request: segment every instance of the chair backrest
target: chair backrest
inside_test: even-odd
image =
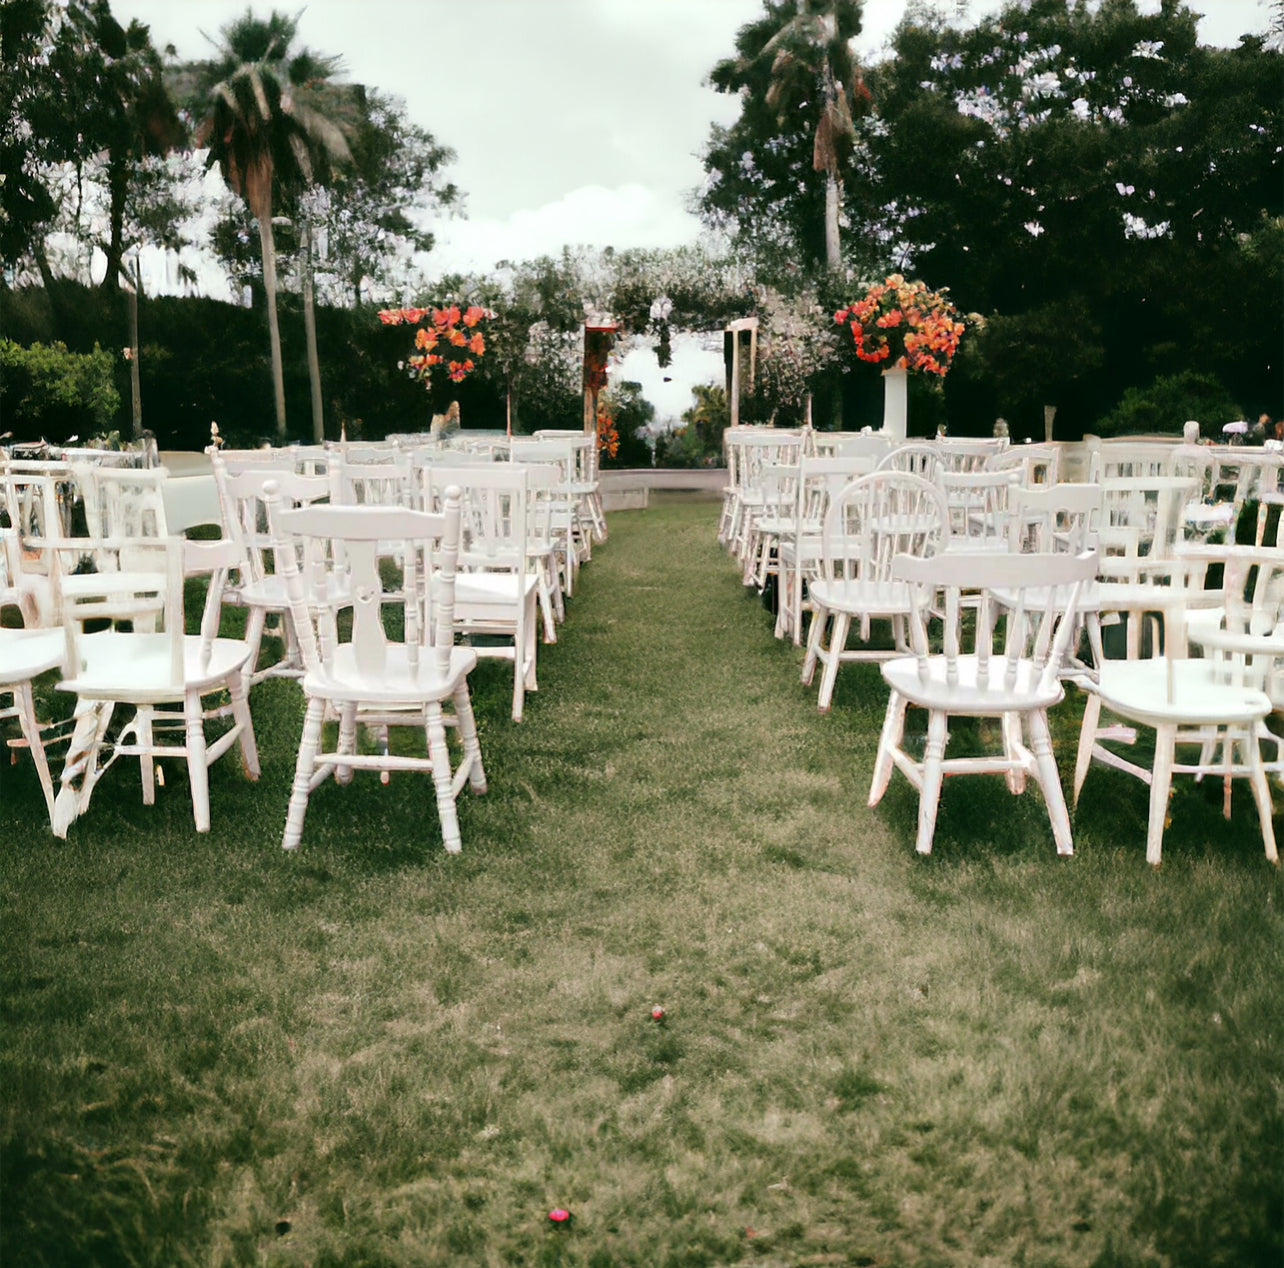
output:
[[[253,580],[260,581],[272,571],[275,543],[269,524],[264,486],[269,479],[275,483],[278,498],[284,508],[308,505],[329,499],[330,484],[327,475],[304,475],[297,472],[292,461],[287,457],[284,465],[275,468],[264,462],[247,463],[240,471],[233,471],[220,454],[212,455],[213,473],[225,535],[239,545],[244,566]]]
[[[329,471],[331,503],[335,505],[414,507],[415,472],[408,455],[388,448],[384,461],[372,460],[367,453],[360,456],[362,460],[352,461],[345,455],[338,453],[332,455]]]
[[[1015,475],[1002,471],[960,471],[944,469],[938,473],[937,482],[945,498],[949,517],[950,550],[967,550],[971,542],[979,548],[985,543],[1007,540],[1009,529],[1008,517],[1011,493],[1015,485]]]
[[[1210,450],[1211,464],[1208,482],[1208,493],[1213,500],[1233,502],[1238,506],[1260,497],[1262,492],[1278,492],[1284,464],[1284,456],[1276,452],[1239,446],[1215,447]]]
[[[512,571],[524,574],[533,569],[526,545],[537,528],[532,522],[539,503],[528,496],[528,487],[533,477],[547,489],[556,475],[549,467],[528,467],[520,463],[486,463],[469,466],[440,468],[430,464],[420,469],[422,507],[439,512],[452,492],[459,498],[461,522],[459,556],[461,567]]]
[[[1004,452],[1009,446],[1009,439],[1001,437],[982,438],[942,437],[935,442],[940,454],[940,463],[943,470],[958,472],[972,472],[984,470],[992,459]]]
[[[928,442],[911,442],[894,447],[880,459],[876,471],[896,471],[915,475],[933,482],[942,466],[942,455],[939,446]]]
[[[908,605],[910,640],[922,682],[933,676],[932,666],[935,656],[945,660],[944,682],[951,687],[973,682],[991,692],[1014,691],[1021,682],[1027,690],[1033,680],[1044,691],[1056,691],[1059,671],[1068,652],[1081,592],[1095,577],[1098,565],[1095,554],[1000,554],[981,552],[944,554],[928,557],[899,555],[893,564],[892,577],[918,589],[920,602]],[[934,651],[928,628],[930,611],[940,600],[944,616],[938,652]],[[971,659],[967,671],[959,665],[963,656]]]
[[[760,482],[760,473],[765,465],[796,465],[803,455],[804,437],[799,433],[783,433],[774,429],[766,428],[740,438],[738,475],[740,487],[744,489],[758,489]]]
[[[1104,557],[1149,558],[1158,560],[1170,557],[1183,532],[1185,506],[1198,495],[1199,485],[1197,480],[1171,476],[1147,476],[1101,480],[1102,514],[1100,526],[1101,551]]]
[[[1103,492],[1100,485],[1064,483],[1051,485],[1015,486],[1011,495],[1009,518],[1011,548],[1018,553],[1079,553],[1098,549]]]
[[[1055,485],[1060,477],[1062,448],[1056,444],[1036,444],[1032,443],[1009,447],[991,456],[985,464],[988,470],[1016,472],[1019,485],[1027,487],[1039,485]]]
[[[275,481],[268,481],[265,494],[271,531],[282,543],[276,554],[276,568],[285,577],[292,621],[306,670],[323,682],[342,679],[336,660],[341,648],[347,646],[351,671],[373,690],[387,684],[394,665],[394,649],[404,649],[404,668],[413,683],[420,673],[442,676],[448,671],[453,640],[455,578],[460,539],[460,499],[458,489],[447,490],[440,514],[388,506],[315,505],[288,510],[281,502]],[[401,566],[398,581],[387,580],[382,564],[388,542],[395,542]],[[352,622],[340,622],[331,596],[342,589]],[[389,634],[385,614],[395,609],[400,613],[399,638]]]
[[[169,531],[177,535],[186,535],[191,529],[218,526],[222,535],[227,535],[222,526],[222,509],[213,472],[181,477],[172,476],[163,483],[161,490],[165,518]]]
[[[62,461],[42,461],[13,459],[0,462],[0,484],[3,488],[3,501],[11,526],[17,528],[23,538],[51,538],[67,536],[72,532],[72,506],[81,496],[80,484],[70,464]]]
[[[822,566],[827,577],[877,585],[891,579],[892,560],[899,554],[932,555],[943,545],[948,529],[948,514],[943,494],[935,484],[905,472],[880,470],[848,482],[830,501],[822,532]]]
[[[84,539],[97,569],[61,577],[62,620],[67,640],[66,664],[74,678],[77,668],[91,662],[90,643],[96,639],[114,639],[119,649],[113,658],[122,668],[122,697],[126,699],[142,665],[148,667],[147,686],[182,693],[188,662],[184,601],[184,576],[208,574],[210,578],[203,605],[196,664],[202,672],[208,665],[214,641],[218,637],[221,614],[221,597],[228,573],[240,560],[235,543],[225,539],[195,543],[176,536],[150,537],[129,536]]]
[[[884,432],[816,432],[812,442],[817,457],[867,457],[872,459],[870,468],[893,447],[892,438]]]
[[[850,481],[873,473],[878,458],[871,454],[855,455],[804,457],[799,464],[798,473],[799,521],[810,531],[818,531],[833,497]]]
[[[88,535],[95,538],[162,537],[170,535],[163,488],[170,475],[165,468],[91,468],[86,469],[82,487]]]
[[[221,458],[228,472],[236,473],[256,464],[280,470],[290,470],[307,475],[324,475],[329,470],[330,452],[324,445],[293,444],[285,446],[266,446],[255,449],[233,449],[210,447],[205,451],[212,457],[216,455]]]
[[[1171,442],[1118,440],[1101,442],[1091,453],[1088,482],[1102,482],[1119,479],[1160,477],[1172,474],[1172,460],[1175,444]]]

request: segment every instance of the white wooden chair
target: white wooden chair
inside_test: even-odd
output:
[[[907,649],[904,625],[913,605],[924,601],[921,593],[892,574],[893,559],[900,554],[935,555],[948,533],[948,519],[944,498],[937,486],[917,476],[897,471],[881,470],[847,483],[829,504],[822,531],[820,572],[809,588],[814,611],[801,675],[803,684],[810,685],[818,664],[822,669],[817,705],[823,713],[829,710],[840,663],[862,660],[884,660]],[[874,619],[892,622],[894,649],[889,651],[867,647]],[[847,643],[853,621],[858,623],[863,648],[848,649]]]
[[[270,677],[300,677],[304,669],[288,612],[289,602],[284,578],[275,572],[276,543],[270,530],[264,488],[266,481],[273,480],[282,506],[297,507],[327,500],[331,492],[327,474],[301,475],[292,456],[283,455],[278,466],[259,458],[245,462],[216,453],[210,456],[224,534],[238,546],[240,559],[226,586],[222,601],[247,608],[246,639],[251,651],[245,667],[245,690]],[[283,652],[276,661],[259,668],[260,651],[265,634],[281,639]],[[338,579],[332,580],[328,602],[337,603],[341,597]]]
[[[1228,782],[1224,810],[1229,818],[1229,785],[1233,776],[1247,777],[1255,797],[1266,857],[1278,865],[1271,795],[1259,744],[1273,704],[1265,688],[1284,651],[1284,556],[1273,552],[1231,549],[1225,553],[1222,612],[1215,622],[1173,606],[1163,653],[1144,659],[1130,646],[1126,658],[1103,662],[1085,706],[1075,767],[1074,792],[1076,803],[1094,761],[1135,775],[1150,786],[1146,852],[1147,862],[1159,867],[1173,774],[1220,775]],[[1154,730],[1154,760],[1147,766],[1128,757],[1120,748],[1136,739],[1136,725]],[[1193,598],[1203,604],[1209,592],[1202,584],[1208,553],[1200,552],[1184,582]],[[1178,752],[1188,745],[1200,750],[1195,761],[1179,761]],[[1131,724],[1125,728],[1101,724],[1103,712]],[[1188,640],[1202,646],[1206,656],[1195,659],[1187,655]]]
[[[456,800],[465,783],[477,794],[487,789],[467,679],[477,660],[474,649],[453,645],[454,601],[460,530],[459,490],[448,490],[440,514],[383,506],[314,506],[286,509],[269,481],[267,499],[272,532],[283,544],[277,555],[278,571],[284,575],[305,669],[302,684],[307,705],[282,843],[287,851],[299,848],[310,793],[329,775],[347,783],[355,770],[428,772],[432,775],[443,843],[450,854],[462,848]],[[384,734],[392,727],[416,727],[425,735],[426,755],[360,751],[357,740],[363,726]],[[352,622],[347,633],[328,597],[334,587],[329,575],[335,567],[345,572],[342,588],[351,595]],[[381,543],[398,540],[402,569],[395,592],[383,583]],[[384,628],[385,607],[400,611],[401,637],[391,637]],[[457,728],[463,754],[454,765],[447,736],[448,720]],[[330,712],[338,715],[337,741],[327,748],[322,726]]]
[[[1009,449],[1009,439],[1001,437],[986,438],[948,436],[939,438],[934,442],[940,454],[941,469],[955,473],[978,472],[988,469],[993,460]]]
[[[1057,484],[1060,477],[1062,447],[1054,443],[1032,443],[1008,447],[991,456],[986,463],[986,470],[1012,472],[1016,474],[1018,486],[1025,487]]]
[[[600,544],[607,540],[608,531],[599,479],[599,453],[596,435],[565,429],[540,429],[533,434],[538,439],[562,439],[571,441],[576,455],[575,478],[572,485],[572,491],[578,499],[582,518],[586,519],[591,535],[591,541]]]
[[[779,589],[775,633],[776,638],[790,638],[796,646],[802,643],[803,612],[813,610],[808,590],[819,574],[824,517],[831,499],[850,480],[872,473],[878,457],[860,452],[832,457],[804,457],[798,466],[797,503],[791,522],[783,525],[777,544]]]
[[[581,509],[579,496],[576,491],[578,466],[575,446],[566,439],[539,439],[532,437],[516,437],[507,445],[508,461],[515,464],[549,467],[557,474],[552,489],[545,488],[541,494],[547,511],[549,528],[555,541],[559,575],[558,584],[563,600],[572,598],[580,567],[589,560],[591,549],[591,535]]]
[[[1120,439],[1099,441],[1092,445],[1089,452],[1088,482],[1096,483],[1117,480],[1155,478],[1171,475],[1175,442]]]
[[[1010,500],[1016,481],[1015,474],[1003,471],[975,470],[958,471],[945,468],[938,473],[937,482],[945,498],[949,520],[949,529],[944,549],[955,553],[985,551],[1004,553],[1010,549],[1010,529],[1009,522]]]
[[[889,450],[879,461],[876,467],[876,471],[893,471],[912,474],[934,483],[943,465],[942,451],[937,444],[924,441],[903,443]]]
[[[198,542],[172,537],[129,537],[109,539],[77,539],[53,544],[53,549],[90,550],[96,570],[72,574],[65,568],[60,582],[67,659],[60,689],[76,694],[75,725],[55,803],[54,832],[64,837],[70,823],[87,809],[92,792],[103,772],[120,756],[139,757],[144,805],[155,803],[155,758],[180,756],[186,760],[196,831],[210,830],[209,766],[236,743],[248,777],[257,780],[260,763],[242,675],[251,650],[245,640],[220,637],[221,596],[226,576],[241,558],[234,541]],[[184,578],[207,573],[210,580],[197,635],[185,633]],[[212,742],[206,740],[206,721],[228,715],[220,703],[223,691],[230,697],[232,724]],[[133,717],[111,745],[104,744],[114,711],[119,706],[134,707]]]
[[[769,466],[796,466],[803,454],[804,438],[801,433],[772,428],[755,428],[733,438],[738,453],[735,503],[728,541],[733,557],[744,567],[750,552],[750,543],[754,521],[764,505],[765,494],[762,485],[762,470]]]
[[[537,564],[528,548],[532,509],[528,495],[528,469],[520,463],[495,463],[469,468],[423,468],[425,509],[441,509],[451,489],[460,497],[462,533],[453,606],[454,631],[466,639],[479,639],[473,648],[478,657],[505,660],[513,664],[512,720],[522,720],[526,692],[537,690],[538,606],[539,581]]]
[[[30,752],[39,778],[51,824],[54,816],[54,787],[44,743],[44,730],[36,715],[33,684],[35,680],[61,666],[66,652],[65,638],[61,628],[20,628],[0,627],[0,696],[10,696],[9,707],[0,708],[0,718],[14,717],[20,726],[20,740],[9,740],[9,748],[26,747]]]
[[[1018,486],[1012,491],[1009,518],[1011,549],[1014,553],[1066,553],[1074,555],[1099,551],[1102,492],[1100,485],[1072,483]],[[1075,617],[1086,634],[1093,664],[1086,664],[1079,656],[1080,635],[1073,636],[1061,667],[1063,677],[1077,679],[1094,672],[1103,659],[1100,612],[1100,582],[1095,579],[1080,587]],[[1064,604],[1069,595],[1062,595],[1059,600]]]
[[[893,768],[900,769],[919,792],[916,850],[923,855],[931,852],[943,778],[963,774],[1003,774],[1013,794],[1024,792],[1027,778],[1033,776],[1042,790],[1059,855],[1072,854],[1071,828],[1052,747],[1047,712],[1064,697],[1058,669],[1070,641],[1079,590],[1096,576],[1096,559],[1090,554],[939,554],[933,557],[897,556],[892,578],[914,590],[919,598],[907,606],[914,654],[887,662],[880,668],[890,692],[869,795],[869,806],[877,805],[888,788]],[[950,758],[946,755],[950,717],[1000,718],[1004,751],[999,754]],[[905,720],[910,706],[928,711],[926,747],[920,760],[905,745]],[[944,627],[941,652],[933,652],[925,619],[928,606],[941,591],[944,595]],[[1005,602],[995,601],[993,591],[1004,590]]]

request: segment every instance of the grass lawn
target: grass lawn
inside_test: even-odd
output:
[[[463,855],[444,855],[426,778],[365,776],[314,793],[299,854],[278,848],[302,714],[297,684],[269,680],[252,695],[264,777],[248,784],[233,754],[211,770],[213,832],[194,834],[183,768],[171,765],[156,807],[142,806],[136,765],[113,767],[64,844],[53,839],[30,763],[0,770],[0,1008],[0,1264],[38,1266],[723,1265],[1268,1266],[1284,1259],[1284,885],[1264,857],[1250,795],[1237,787],[1232,822],[1221,819],[1221,786],[1180,781],[1159,873],[1144,863],[1147,788],[1116,771],[1093,769],[1075,820],[1076,858],[1058,861],[1038,790],[1013,799],[998,778],[948,781],[931,858],[913,854],[916,796],[900,774],[875,812],[864,804],[886,695],[876,666],[844,667],[830,716],[798,682],[801,652],[772,638],[771,621],[715,540],[717,504],[674,497],[611,518],[611,537],[584,572],[558,645],[540,650],[540,686],[521,725],[509,721],[511,670],[485,663],[472,679],[491,793],[461,800]],[[1080,702],[1072,693],[1055,721],[1063,780],[1069,782]],[[570,1227],[549,1226],[552,1207],[571,1210]]]

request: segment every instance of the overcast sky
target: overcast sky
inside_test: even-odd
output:
[[[276,0],[275,8],[300,16],[298,40],[318,52],[342,56],[346,78],[405,100],[410,118],[458,153],[447,174],[465,193],[467,218],[440,224],[432,264],[441,269],[489,270],[501,258],[522,259],[559,251],[567,243],[623,248],[674,246],[695,241],[700,223],[685,209],[703,174],[698,156],[713,122],[730,123],[738,113],[736,101],[703,85],[714,62],[733,53],[736,30],[762,12],[762,0],[310,0],[305,4]],[[183,60],[214,56],[210,37],[249,7],[264,17],[274,5],[246,0],[111,0],[113,14],[126,25],[132,17],[148,24],[157,48],[172,45]],[[1193,0],[1203,42],[1233,46],[1243,32],[1266,29],[1266,0]],[[905,0],[866,0],[859,52],[876,57],[905,9]],[[996,9],[999,4],[971,0],[974,12]],[[1158,0],[1142,0],[1142,7],[1158,9]],[[937,0],[950,13],[955,0]]]

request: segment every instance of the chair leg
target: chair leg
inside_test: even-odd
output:
[[[943,776],[943,762],[948,736],[946,715],[937,709],[929,713],[927,737],[922,773],[919,804],[916,849],[919,854],[930,854],[932,847]]]
[[[153,749],[153,712],[149,706],[137,706],[134,722],[134,727],[139,748],[140,774],[143,805],[150,806],[155,804],[156,764]]]
[[[851,619],[846,613],[838,612],[833,615],[828,655],[823,657],[824,667],[818,697],[818,707],[822,713],[830,710],[842,653],[846,645]]]
[[[1051,824],[1058,854],[1066,857],[1073,854],[1071,825],[1053,749],[1046,712],[1040,710],[1029,714],[1031,748],[1035,761],[1035,774],[1041,789]]]
[[[1259,740],[1255,729],[1250,729],[1242,742],[1242,749],[1258,811],[1266,857],[1272,863],[1279,866],[1279,859],[1273,824],[1273,804],[1270,790],[1261,756]]]
[[[186,758],[196,831],[200,833],[208,832],[211,826],[208,763],[204,730],[204,717],[202,700],[199,692],[187,692],[184,701],[185,735]]]
[[[809,630],[806,650],[801,672],[801,681],[804,686],[811,686],[822,640],[824,628],[829,618],[828,610],[818,605],[813,613]]]
[[[257,781],[261,772],[257,743],[243,678],[238,674],[229,678],[228,685],[234,722],[241,728],[238,742],[244,774],[252,781]]]
[[[429,754],[432,761],[432,772],[444,846],[448,853],[457,854],[461,849],[461,838],[452,784],[452,774],[441,705],[435,701],[428,704],[425,711],[425,727]]]
[[[335,751],[340,754],[351,754],[356,752],[357,726],[356,721],[356,703],[347,703],[340,708],[339,732]],[[334,776],[337,783],[346,786],[352,782],[354,771],[352,767],[340,763],[336,765]]]
[[[13,689],[21,730],[27,741],[32,758],[37,770],[51,822],[54,814],[54,795],[52,777],[35,710],[33,686],[29,681],[16,685]]]
[[[1176,728],[1172,723],[1156,727],[1155,754],[1151,778],[1147,838],[1147,862],[1157,868],[1161,865],[1162,842],[1165,827],[1175,754],[1175,738]]]
[[[1085,705],[1076,757],[1073,788],[1073,805],[1077,806],[1080,793],[1091,763],[1092,754],[1096,739],[1101,707],[1100,697],[1093,693],[1089,693]]]
[[[869,807],[877,806],[888,788],[894,766],[893,753],[902,743],[908,702],[893,690],[890,695],[881,733],[868,800]]]
[[[474,714],[471,704],[470,692],[466,683],[462,683],[453,694],[455,711],[462,748],[462,762],[467,763],[471,791],[476,795],[484,795],[488,788]]]
[[[266,609],[259,606],[251,606],[247,616],[245,640],[250,652],[242,672],[242,678],[247,695],[256,678],[257,666],[266,619]]]
[[[1023,743],[1021,714],[1009,712],[1001,715],[1001,725],[1005,757],[1010,764],[1005,773],[1005,781],[1010,792],[1014,795],[1020,795],[1025,791],[1026,781],[1025,769],[1022,763],[1021,750]]]
[[[296,768],[291,791],[282,843],[282,848],[288,851],[297,850],[299,846],[310,792],[310,783],[315,767],[325,710],[325,702],[320,698],[312,698],[308,702],[296,763]]]
[[[93,790],[102,772],[98,764],[98,756],[114,710],[114,702],[86,700],[78,697],[74,710],[74,728],[60,777],[60,788],[55,800],[53,827],[54,835],[64,840],[70,824],[87,809]],[[72,782],[80,775],[79,789]]]

